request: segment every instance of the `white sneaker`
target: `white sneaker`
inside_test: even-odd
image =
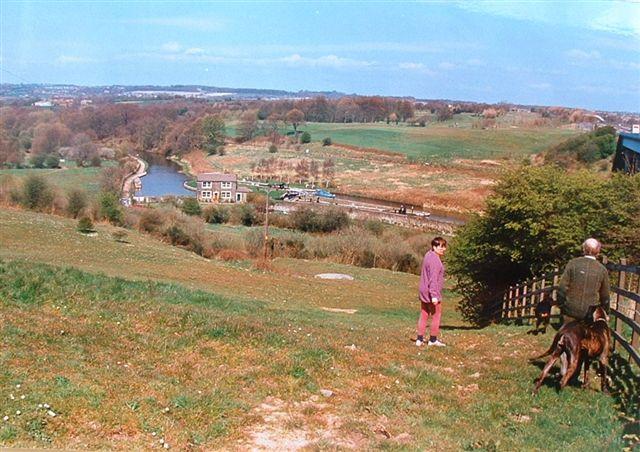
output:
[[[424,341],[418,339],[417,341],[416,339],[415,345],[419,347],[423,345],[424,343]]]
[[[444,347],[447,345],[443,343],[436,339],[435,341],[428,341],[428,346],[433,346]]]

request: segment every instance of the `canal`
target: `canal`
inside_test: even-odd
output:
[[[189,179],[181,172],[181,167],[173,161],[168,160],[162,156],[149,153],[143,153],[139,156],[147,163],[147,174],[141,178],[142,185],[142,189],[136,192],[136,196],[195,196],[195,192],[184,188],[184,182]]]

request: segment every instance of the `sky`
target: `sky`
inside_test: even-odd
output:
[[[320,1],[224,1],[24,1],[0,0],[0,83],[46,83],[88,85],[204,85],[220,87],[344,92],[363,95],[408,96],[424,99],[448,99],[495,103],[503,101],[532,105],[554,105],[599,110],[640,112],[640,2],[593,1],[490,1],[478,2],[456,1]]]

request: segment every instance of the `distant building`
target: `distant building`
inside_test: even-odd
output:
[[[238,186],[236,174],[214,173],[202,173],[197,175],[197,199],[201,202],[226,203],[245,203],[247,195],[251,190],[245,187]]]
[[[617,147],[613,163],[613,171],[620,171],[630,174],[634,174],[640,172],[640,133],[620,133],[618,139]]]
[[[38,101],[33,104],[35,107],[46,108],[51,108],[53,107],[53,103],[50,101]]]

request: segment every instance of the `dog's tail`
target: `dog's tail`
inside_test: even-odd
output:
[[[549,349],[542,354],[531,358],[528,360],[531,362],[550,355],[555,351],[558,346],[564,346],[564,344],[562,340],[564,336],[559,334],[557,334],[554,338],[552,344]]]

